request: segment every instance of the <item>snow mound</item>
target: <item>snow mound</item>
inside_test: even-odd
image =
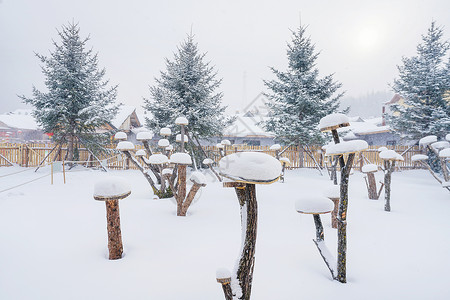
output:
[[[162,148],[168,147],[170,144],[170,142],[166,139],[160,139],[158,142],[158,146]]]
[[[160,154],[154,154],[149,157],[148,162],[150,164],[164,164],[169,162],[167,161],[169,161],[167,156],[159,153]]]
[[[324,196],[312,195],[303,196],[295,202],[295,207],[297,212],[305,214],[322,214],[331,212],[334,208],[334,203],[328,198]]]
[[[142,149],[139,149],[138,152],[137,150],[135,155],[138,156],[146,156],[146,150]]]
[[[429,135],[429,136],[424,137],[419,140],[419,145],[422,146],[426,146],[432,143],[437,142],[437,136],[433,135]]]
[[[439,153],[439,157],[445,158],[449,158],[450,156],[450,148],[448,148],[441,150]]]
[[[415,154],[417,155],[413,155],[411,158],[412,161],[423,161],[428,159],[429,157],[427,155],[419,154]]]
[[[218,279],[222,279],[231,278],[231,273],[228,269],[224,268],[218,268],[216,271],[216,278]]]
[[[399,154],[393,150],[386,150],[379,153],[379,157],[384,160],[405,161],[404,160],[404,158]]]
[[[433,148],[437,150],[441,150],[447,148],[449,148],[450,147],[450,143],[447,141],[437,141],[439,142],[435,142],[430,145]]]
[[[358,152],[364,150],[368,148],[368,144],[366,141],[362,140],[353,140],[349,141],[345,141],[338,144],[331,145],[326,148],[326,155],[336,155],[340,154]]]
[[[271,148],[268,149],[276,151],[281,149],[281,145],[279,144],[275,144],[269,147]]]
[[[197,171],[196,171],[192,173],[190,179],[191,181],[201,185],[206,185],[207,181],[206,177],[201,172]]]
[[[135,148],[134,144],[132,142],[126,141],[122,141],[118,143],[116,149],[121,151],[125,151],[134,150]]]
[[[124,132],[118,132],[114,135],[114,139],[117,140],[126,140],[127,138],[127,134]]]
[[[138,141],[142,141],[151,140],[153,137],[153,133],[149,131],[142,131],[137,133],[136,138]]]
[[[188,125],[188,123],[189,123],[187,118],[183,117],[178,117],[177,119],[176,117],[175,124],[178,125]]]
[[[160,130],[160,135],[163,136],[169,136],[173,133],[171,133],[171,129],[166,127],[162,128]]]
[[[375,164],[367,164],[362,167],[362,172],[364,173],[377,172],[378,168],[379,167]]]
[[[176,137],[176,142],[181,142],[181,134],[177,134]],[[187,143],[188,141],[188,136],[186,135],[184,135],[184,142]]]
[[[212,164],[215,162],[213,160],[209,158],[205,158],[202,163],[206,165]]]
[[[95,183],[94,190],[94,197],[113,197],[123,195],[128,193],[131,191],[130,187],[128,183],[124,178],[115,176],[110,176],[107,178],[105,178]]]
[[[222,158],[219,162],[219,172],[224,176],[233,180],[251,182],[270,182],[278,179],[281,173],[281,165],[278,160],[268,154],[256,152],[241,152],[228,155]]]
[[[172,154],[170,158],[170,162],[172,163],[188,165],[192,164],[192,160],[190,155],[186,153],[177,152],[177,153]]]
[[[340,186],[338,185],[334,185],[327,187],[323,193],[325,197],[330,198],[340,198]]]
[[[337,127],[342,126],[340,127],[348,126],[349,124],[349,119],[346,115],[338,113],[333,113],[322,118],[319,123],[319,130],[322,131],[327,129],[331,127]]]

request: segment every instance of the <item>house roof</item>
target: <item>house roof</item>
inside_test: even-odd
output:
[[[391,132],[389,126],[381,126],[382,122],[382,117],[373,118],[367,119],[363,119],[359,118],[350,118],[350,120],[357,120],[355,121],[350,121],[350,126],[343,128],[344,133],[344,137],[348,139],[357,138],[358,135],[367,135],[387,132]]]
[[[12,112],[0,115],[0,122],[10,128],[22,129],[29,130],[38,130],[39,127],[33,116],[31,114],[32,110],[19,109]]]
[[[401,98],[402,100],[402,98],[399,94],[395,94],[391,100],[389,101],[384,103],[385,105],[389,105],[394,104],[400,101]]]
[[[123,123],[127,120],[127,118],[134,113],[136,109],[134,106],[122,105],[119,109],[119,110],[116,116],[111,122],[111,123],[115,128],[119,129]],[[139,121],[138,119],[139,123],[142,123]]]

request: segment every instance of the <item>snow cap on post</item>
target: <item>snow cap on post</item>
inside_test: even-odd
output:
[[[319,123],[319,129],[321,132],[325,132],[337,129],[338,128],[350,126],[349,119],[346,115],[339,113],[333,113],[322,118]]]
[[[327,187],[324,192],[324,196],[330,199],[339,199],[340,197],[340,186],[338,185],[332,185],[328,187]]]
[[[433,149],[438,150],[440,150],[445,149],[450,147],[450,143],[447,141],[437,141],[439,142],[435,142],[430,145]]]
[[[162,148],[168,147],[170,144],[170,142],[166,139],[160,139],[158,142],[158,146]]]
[[[374,173],[378,171],[378,166],[375,164],[367,164],[363,166],[361,170],[364,173]]]
[[[170,162],[173,163],[184,165],[190,165],[192,164],[192,160],[190,155],[186,153],[177,152],[177,153],[172,154],[170,158]]]
[[[150,156],[147,162],[150,164],[160,165],[168,163],[168,161],[169,161],[167,156],[159,153],[160,154],[154,154]]]
[[[120,141],[117,145],[116,149],[122,151],[130,151],[135,149],[135,147],[133,143],[128,141]]]
[[[216,281],[222,284],[226,284],[231,283],[231,273],[228,269],[224,268],[220,268],[216,270]]]
[[[439,157],[444,158],[450,158],[450,148],[448,148],[441,150],[439,153]]]
[[[323,196],[313,195],[309,195],[303,196],[296,201],[295,207],[297,212],[304,214],[323,214],[330,213],[334,208],[334,203],[328,198]]]
[[[107,178],[102,179],[95,183],[94,190],[94,199],[99,201],[118,200],[125,198],[132,193],[129,184],[124,178],[115,176],[110,176]]]
[[[164,127],[165,128],[161,128],[160,131],[160,135],[163,136],[170,136],[172,133],[170,128]]]
[[[256,152],[242,152],[230,154],[224,157],[219,161],[219,171],[222,176],[237,182],[254,184],[267,183],[272,183],[278,180],[281,174],[281,165],[279,161],[273,157],[267,154]]]
[[[181,134],[177,134],[176,137],[176,142],[181,142]],[[184,143],[187,143],[188,141],[188,136],[186,135],[184,135]]]
[[[437,136],[433,135],[429,135],[429,136],[424,137],[419,140],[419,146],[426,146],[432,143],[437,142]]]
[[[136,140],[141,141],[147,141],[152,139],[153,137],[153,133],[149,131],[140,131],[142,132],[138,132],[136,136]]]
[[[178,117],[177,119],[176,117],[175,124],[178,125],[188,125],[189,122],[188,122],[187,118],[183,117]]]
[[[446,140],[450,142],[450,134],[447,134],[445,137]]]
[[[229,140],[225,139],[221,141],[221,144],[225,146],[231,146],[231,142]]]
[[[291,164],[291,163],[289,159],[285,157],[281,157],[279,161],[283,164],[287,165],[285,166],[290,166]]]
[[[362,151],[368,148],[368,144],[366,141],[362,140],[353,140],[349,141],[345,141],[338,144],[331,145],[326,148],[326,156],[329,156],[345,154],[354,153]]]
[[[404,161],[404,158],[399,154],[393,150],[386,150],[379,153],[379,157],[384,160],[395,161]]]
[[[224,145],[220,143],[217,143],[216,146],[217,148],[222,149],[224,148]]]
[[[124,132],[118,132],[114,135],[114,139],[117,140],[122,141],[123,139],[123,141],[127,140],[127,134]]]
[[[175,148],[171,145],[170,145],[164,148],[166,149],[164,150],[171,151]]]
[[[380,147],[376,150],[379,152],[385,151],[390,149],[386,148],[388,147],[381,146],[383,147]]]
[[[209,158],[205,158],[202,163],[205,165],[210,165],[214,163],[214,162],[213,160]]]
[[[146,150],[142,149],[138,149],[140,150],[136,151],[135,155],[138,156],[146,156]]]
[[[423,161],[428,160],[429,157],[427,155],[419,154],[415,154],[417,155],[413,155],[411,158],[411,159],[413,162],[418,161]]]
[[[205,176],[201,172],[197,171],[196,171],[191,174],[190,181],[191,181],[199,185],[206,186],[207,182],[207,180]]]
[[[279,144],[274,144],[268,149],[275,151],[277,151],[281,149],[281,145]]]

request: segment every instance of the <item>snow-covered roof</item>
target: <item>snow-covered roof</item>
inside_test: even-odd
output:
[[[231,125],[224,130],[223,135],[229,137],[274,137],[274,134],[265,131],[261,126],[257,125],[258,122],[263,121],[267,119],[267,117],[246,117],[242,114],[236,114],[236,121]]]
[[[32,115],[32,110],[24,109],[17,109],[15,111],[0,115],[0,122],[4,123],[7,127],[13,128],[29,130],[36,130],[40,129],[36,121]]]
[[[258,152],[241,152],[228,155],[222,158],[219,162],[219,170],[222,175],[233,180],[256,183],[261,182],[271,182],[277,180],[281,173],[281,165],[279,161],[273,157],[267,154]]]
[[[134,112],[136,108],[133,106],[121,105],[123,106],[120,106],[119,110],[116,116],[111,122],[112,125],[116,128],[120,128],[121,126],[128,117]]]

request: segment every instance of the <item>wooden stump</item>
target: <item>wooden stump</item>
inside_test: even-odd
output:
[[[384,210],[390,212],[391,210],[390,200],[391,184],[391,176],[394,170],[395,166],[395,161],[386,161],[385,165],[386,169],[384,180],[385,188],[385,205]]]
[[[331,214],[331,220],[332,228],[336,228],[335,229],[339,226],[337,225],[338,223],[337,218],[339,206],[339,198],[330,198],[330,200],[332,200],[334,204],[334,208]]]
[[[375,176],[374,174],[370,172],[371,173],[367,173],[368,187],[368,198],[374,200],[378,200],[378,196],[377,192]]]
[[[120,222],[119,207],[119,200],[109,200],[105,202],[106,206],[107,218],[108,245],[109,253],[109,259],[112,260],[119,259],[122,257],[123,249],[121,234]]]
[[[179,166],[178,164],[178,187],[176,201],[177,199],[177,216],[182,216],[182,212],[183,202],[186,196],[186,165],[184,165],[180,164]]]
[[[233,299],[233,295],[230,283],[231,283],[231,278],[220,278],[222,279],[217,279],[217,282],[221,283],[224,294],[226,300],[231,300]]]

